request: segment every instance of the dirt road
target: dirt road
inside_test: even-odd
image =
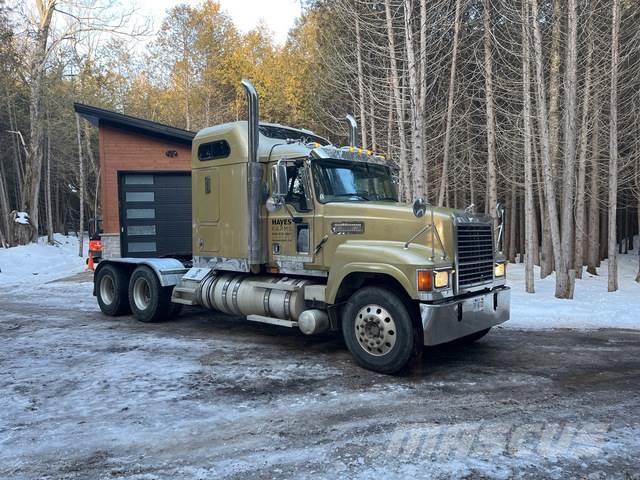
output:
[[[308,338],[297,332],[188,310],[173,322],[152,325],[140,324],[129,317],[109,318],[98,312],[89,283],[57,283],[0,291],[0,478],[174,479],[191,478],[541,478],[640,478],[640,331],[521,331],[500,327],[474,346],[430,349],[413,372],[405,377],[382,376],[355,367],[340,338],[329,336]]]

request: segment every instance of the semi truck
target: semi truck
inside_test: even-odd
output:
[[[357,365],[390,375],[407,369],[423,348],[459,340],[473,342],[509,318],[510,290],[506,283],[506,260],[502,252],[502,211],[498,208],[496,216],[433,206],[419,198],[412,205],[399,202],[393,166],[382,156],[356,146],[357,123],[350,115],[350,145],[337,147],[311,131],[259,122],[259,96],[250,81],[242,81],[248,104],[248,119],[206,128],[197,133],[192,144],[192,258],[105,258],[96,267],[93,290],[103,314],[114,316],[132,313],[139,322],[154,322],[171,318],[182,305],[192,305],[251,321],[298,329],[304,334],[313,335],[333,331],[341,334]]]

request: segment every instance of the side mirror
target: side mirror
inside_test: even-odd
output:
[[[502,253],[504,250],[503,240],[504,220],[504,215],[505,209],[502,203],[498,202],[496,205],[496,214],[498,221],[498,236],[496,242],[498,252]]]
[[[496,205],[496,216],[498,219],[500,224],[502,224],[504,220],[504,215],[505,209],[503,204],[499,202]]]
[[[426,212],[426,209],[428,205],[426,201],[423,198],[419,197],[414,201],[413,206],[413,212],[416,217],[419,218],[424,216]]]
[[[267,209],[271,212],[276,211],[284,205],[284,200],[287,194],[288,188],[287,170],[285,165],[282,160],[272,167],[272,192],[270,197],[267,201]]]

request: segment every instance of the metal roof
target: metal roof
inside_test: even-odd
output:
[[[74,110],[84,118],[97,127],[104,126],[109,126],[150,136],[175,143],[184,144],[190,146],[195,135],[195,132],[190,131],[177,128],[151,121],[123,114],[113,111],[80,103],[74,103]]]

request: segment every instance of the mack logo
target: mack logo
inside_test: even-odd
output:
[[[290,225],[293,223],[292,220],[293,219],[272,219],[271,225]]]

